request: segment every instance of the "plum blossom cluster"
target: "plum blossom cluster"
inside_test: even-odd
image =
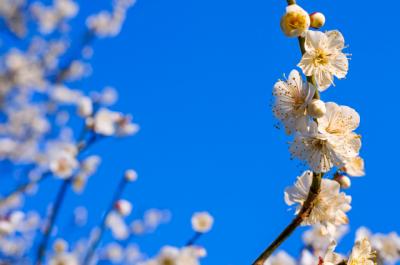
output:
[[[3,180],[7,180],[9,184],[0,188],[0,264],[41,264],[62,265],[117,264],[178,264],[182,265],[199,264],[199,260],[207,255],[205,249],[195,245],[200,237],[211,230],[214,218],[207,212],[195,213],[192,218],[193,235],[189,235],[188,243],[177,247],[163,246],[158,254],[147,254],[137,243],[137,238],[156,232],[160,226],[171,221],[170,211],[152,208],[143,210],[139,203],[132,202],[125,190],[129,186],[134,186],[139,176],[132,168],[121,174],[109,206],[94,205],[105,208],[101,216],[91,216],[91,205],[77,205],[70,214],[71,219],[67,226],[60,224],[58,218],[66,197],[84,194],[87,186],[94,185],[103,161],[102,155],[96,152],[92,145],[105,144],[111,138],[119,139],[134,136],[141,129],[131,114],[116,110],[114,105],[118,99],[118,91],[109,85],[95,91],[84,88],[81,81],[94,75],[90,60],[93,54],[93,42],[105,37],[114,37],[120,33],[128,11],[136,3],[131,0],[113,0],[111,11],[98,11],[87,17],[83,35],[77,38],[71,23],[79,14],[80,8],[77,0],[28,1],[24,0],[0,0],[0,18],[3,28],[0,34],[2,53],[0,57],[0,166]],[[33,207],[38,196],[47,201],[42,207]]]
[[[328,89],[333,89],[335,79],[342,79],[347,76],[349,65],[349,55],[343,51],[346,47],[343,35],[337,30],[320,31],[325,23],[325,17],[321,12],[308,13],[293,0],[288,0],[286,11],[281,20],[281,29],[286,36],[298,38],[302,56],[297,65],[298,69],[291,70],[288,77],[277,82],[273,88],[273,113],[283,126],[287,134],[292,137],[289,148],[292,157],[300,160],[308,169],[299,176],[293,186],[286,189],[284,195],[285,202],[290,206],[295,206],[295,218],[273,243],[267,248],[253,264],[258,265],[296,265],[358,265],[395,264],[399,259],[399,243],[397,234],[381,235],[373,235],[365,229],[359,230],[353,249],[349,253],[339,254],[334,251],[337,243],[347,231],[348,218],[347,213],[351,208],[351,197],[342,191],[351,187],[350,177],[360,177],[365,175],[364,162],[360,155],[361,143],[361,136],[356,132],[360,124],[360,116],[353,108],[333,102],[326,102],[321,99],[324,92]],[[303,234],[304,248],[296,259],[283,251],[271,256],[272,252],[300,225],[313,227]]]
[[[397,233],[393,232],[388,234],[373,234],[367,228],[361,227],[356,232],[354,247],[347,253],[339,253],[335,252],[335,247],[345,235],[348,231],[348,226],[343,226],[336,230],[336,234],[328,237],[326,228],[319,225],[315,225],[303,233],[303,240],[304,246],[300,253],[300,257],[296,258],[284,251],[280,251],[273,256],[265,263],[271,265],[326,265],[345,264],[349,265],[356,264],[368,265],[381,264],[397,264],[400,260],[400,238]]]
[[[314,175],[326,175],[334,171],[332,179],[325,177],[320,180],[319,190],[312,210],[302,222],[308,225],[321,224],[334,227],[348,223],[346,212],[350,210],[351,197],[340,191],[344,186],[348,176],[364,176],[364,166],[363,159],[359,156],[361,145],[361,136],[355,132],[360,123],[360,116],[353,108],[332,102],[325,102],[321,100],[321,93],[333,85],[334,76],[340,79],[346,76],[348,69],[348,57],[343,51],[345,46],[342,34],[336,30],[323,32],[309,29],[310,26],[315,24],[314,18],[315,14],[310,15],[297,4],[288,5],[286,12],[281,21],[282,30],[288,36],[299,36],[303,54],[298,66],[303,71],[292,70],[286,80],[280,80],[274,85],[273,92],[275,99],[273,110],[276,117],[281,121],[289,135],[293,135],[293,139],[290,144],[290,151],[293,157],[301,160],[310,168],[300,176],[294,186],[286,190],[285,199],[288,205],[297,204],[297,214],[301,210],[309,195]],[[324,25],[320,20],[319,26]]]

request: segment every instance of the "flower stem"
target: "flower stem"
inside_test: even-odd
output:
[[[36,259],[36,265],[41,265],[43,261],[49,240],[51,234],[57,217],[60,209],[65,197],[67,197],[65,195],[69,186],[71,179],[72,178],[70,178],[63,181],[57,194],[54,205],[52,207],[48,222],[46,225],[45,230],[43,234],[43,237],[39,245],[39,246]]]
[[[26,191],[32,186],[36,184],[38,184],[42,181],[46,179],[50,176],[51,176],[50,172],[45,172],[47,173],[41,174],[43,175],[36,179],[20,185],[17,188],[10,192],[2,198],[0,200],[0,206],[1,206],[8,202],[10,198],[11,198],[20,193],[22,193]]]
[[[117,188],[114,193],[113,197],[109,206],[102,218],[99,227],[99,233],[95,235],[95,237],[92,242],[89,243],[88,249],[86,254],[84,257],[82,265],[89,265],[97,248],[101,241],[103,235],[106,230],[106,224],[107,218],[109,214],[114,208],[114,206],[116,202],[120,197],[124,190],[127,183],[125,176],[124,175],[119,183]]]
[[[204,233],[196,232],[188,241],[188,242],[184,245],[188,247],[189,246],[193,246],[200,238],[203,234]]]

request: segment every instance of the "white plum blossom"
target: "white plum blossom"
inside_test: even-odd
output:
[[[306,76],[313,76],[319,90],[322,91],[326,90],[333,82],[334,76],[340,79],[346,76],[348,69],[348,57],[341,51],[344,47],[344,39],[341,33],[335,30],[324,32],[308,30],[306,34],[304,47],[305,53],[298,65],[303,71]]]
[[[360,227],[356,233],[356,240],[360,240],[364,238],[368,238],[371,243],[372,248],[376,251],[377,258],[378,257],[386,263],[391,264],[395,264],[400,261],[400,237],[396,232],[392,232],[388,234],[384,234],[380,233],[372,234],[368,229],[364,227]]]
[[[303,220],[303,225],[310,225],[321,224],[327,226],[332,225],[336,226],[346,224],[349,222],[346,214],[351,208],[350,204],[351,200],[351,197],[340,191],[340,185],[335,181],[323,178],[321,184],[321,189],[316,199],[310,215]],[[306,200],[310,189],[313,177],[313,173],[310,171],[305,171],[297,180],[294,186],[290,187],[285,190],[285,201],[289,206],[297,204],[296,213],[298,213]]]
[[[122,113],[111,111],[105,108],[101,108],[96,114],[94,118],[94,124],[93,128],[96,133],[106,136],[110,136],[114,135],[119,136],[125,136],[135,134],[139,129],[138,125],[131,122],[131,116],[124,116]]]
[[[112,37],[118,34],[121,30],[122,25],[126,17],[126,13],[129,7],[130,7],[136,2],[132,0],[116,0],[114,2],[113,11],[111,12],[103,11],[97,14],[91,16],[87,19],[86,23],[88,28],[94,33],[98,36],[103,38],[106,37]]]
[[[115,134],[116,130],[117,124],[121,118],[121,114],[117,112],[114,112],[104,108],[101,108],[96,114],[94,118],[94,131],[99,134],[107,136],[111,136],[111,135]]]
[[[318,265],[336,265],[345,260],[342,256],[334,252],[336,246],[336,242],[334,241],[332,241],[329,246],[325,254],[323,260],[320,256]],[[348,264],[351,265],[364,265],[362,264],[356,263],[354,264]]]
[[[111,230],[113,237],[119,240],[123,240],[129,237],[129,228],[123,218],[123,216],[115,212],[110,212],[107,217],[106,222],[107,227]]]
[[[49,34],[56,30],[61,24],[63,22],[68,19],[75,17],[77,13],[79,8],[77,4],[72,0],[53,0],[53,6],[45,6],[39,2],[34,3],[31,7],[32,12],[39,24],[40,31],[44,34]]]
[[[326,172],[335,166],[340,168],[353,159],[353,158],[358,157],[361,146],[360,136],[352,132],[358,127],[360,119],[358,113],[354,110],[346,106],[341,106],[329,101],[326,105],[326,112],[324,116],[318,119],[318,123],[311,122],[307,131],[297,134],[290,148],[292,155],[302,160],[306,161],[313,171],[318,172]]]
[[[191,220],[192,224],[192,229],[196,232],[201,233],[205,233],[209,232],[212,228],[214,222],[214,218],[207,212],[198,212],[193,215]]]
[[[348,260],[347,265],[373,265],[377,264],[374,261],[375,257],[375,253],[372,249],[370,241],[366,238],[365,238],[356,242],[353,248],[350,256]]]
[[[304,232],[302,236],[303,241],[306,246],[311,246],[314,251],[321,252],[325,252],[333,241],[337,242],[347,233],[349,229],[347,225],[338,226],[334,226],[330,225],[329,227],[320,224],[312,225],[312,228]]]
[[[273,94],[275,97],[275,102],[273,110],[275,115],[285,126],[287,133],[289,134],[296,131],[300,131],[305,129],[308,121],[307,112],[307,106],[312,100],[315,93],[315,89],[314,86],[306,81],[303,81],[298,71],[296,70],[292,70],[289,75],[287,81],[279,81],[274,85]]]
[[[344,170],[349,176],[357,177],[360,177],[365,175],[364,162],[364,160],[360,157],[355,157],[345,163]]]

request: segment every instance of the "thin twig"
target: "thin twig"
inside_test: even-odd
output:
[[[95,235],[95,237],[89,246],[83,261],[82,265],[89,265],[94,255],[96,250],[100,243],[103,235],[106,230],[106,224],[107,218],[109,214],[114,208],[115,203],[119,199],[121,195],[124,190],[127,183],[125,176],[123,176],[119,183],[117,188],[115,191],[109,206],[105,213],[103,214],[99,227],[99,233]]]
[[[6,203],[8,202],[8,200],[19,193],[22,193],[26,191],[33,185],[38,184],[49,177],[50,176],[51,176],[50,172],[46,172],[43,174],[37,179],[31,181],[20,185],[15,189],[7,194],[7,195],[0,199],[0,207]]]
[[[203,234],[204,233],[196,232],[188,241],[185,245],[186,246],[191,246],[195,244],[200,238]]]
[[[52,208],[48,222],[45,228],[45,229],[41,242],[38,249],[36,261],[36,265],[41,265],[43,261],[47,247],[49,239],[51,234],[57,217],[60,209],[63,202],[70,183],[71,182],[71,178],[69,178],[65,180],[64,179],[57,194],[54,205],[53,204]]]

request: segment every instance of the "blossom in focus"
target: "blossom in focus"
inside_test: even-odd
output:
[[[348,69],[348,57],[341,51],[344,47],[344,39],[342,35],[339,31],[329,31],[325,33],[317,31],[308,30],[306,34],[304,49],[305,47],[305,52],[298,66],[301,68],[306,76],[313,76],[319,90],[322,91],[326,90],[333,82],[334,76],[340,79],[344,78],[346,76]]]
[[[315,93],[315,89],[314,86],[307,82],[302,80],[301,76],[297,70],[292,70],[290,73],[287,81],[279,81],[274,85],[273,94],[275,97],[275,103],[273,109],[275,115],[285,126],[287,133],[289,134],[295,131],[304,130],[307,123],[307,106],[311,101]]]
[[[400,237],[396,232],[392,232],[388,234],[376,233],[378,234],[372,234],[368,229],[364,227],[360,227],[356,233],[356,240],[359,240],[363,238],[367,238],[370,240],[372,248],[376,251],[377,256],[381,259],[386,263],[391,264],[395,264],[400,261]]]
[[[345,163],[344,170],[349,176],[357,177],[360,177],[365,175],[364,162],[364,160],[360,157],[355,157]]]
[[[214,218],[207,212],[198,212],[193,215],[191,221],[192,225],[192,229],[196,232],[201,233],[205,233],[209,232],[212,228],[214,222]]]
[[[293,37],[297,37],[302,35],[307,31],[310,26],[310,18],[308,13],[303,9],[299,6],[295,4],[293,4],[286,7],[286,12],[281,19],[280,25],[283,32],[286,36]]]
[[[340,185],[335,181],[324,178],[321,181],[321,189],[315,201],[315,203],[309,216],[303,221],[303,225],[310,225],[321,224],[327,227],[331,225],[337,226],[349,223],[346,213],[351,209],[350,203],[351,201],[351,197],[340,191]],[[306,200],[310,189],[313,177],[313,173],[310,171],[305,171],[297,180],[294,186],[290,187],[285,190],[285,201],[289,206],[297,204],[296,214],[299,212]]]
[[[297,134],[290,148],[292,155],[307,162],[313,171],[318,172],[327,172],[334,166],[341,168],[349,161],[358,156],[361,145],[360,136],[352,132],[358,127],[360,120],[358,113],[354,110],[346,106],[341,106],[329,101],[326,105],[326,113],[323,117],[318,119],[318,124],[314,122],[310,123],[308,130]]]

